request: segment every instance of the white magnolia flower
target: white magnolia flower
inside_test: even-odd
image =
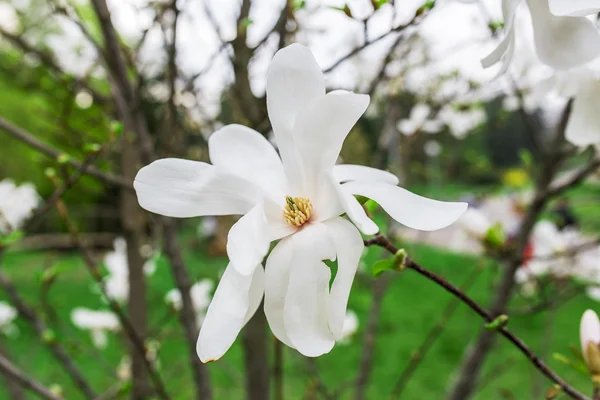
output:
[[[24,222],[32,215],[32,211],[40,204],[40,197],[32,184],[28,183],[17,186],[11,179],[6,179],[0,182],[0,232],[5,234],[21,228]]]
[[[356,332],[359,326],[359,321],[357,316],[355,312],[351,310],[347,310],[343,323],[341,337],[337,340],[342,343],[349,343],[351,338]]]
[[[219,359],[232,344],[241,329],[257,309],[264,294],[264,309],[271,329],[279,340],[307,356],[318,356],[330,351],[341,335],[349,293],[363,249],[363,241],[356,227],[366,234],[375,234],[379,230],[353,195],[361,195],[374,200],[395,219],[407,226],[423,230],[436,230],[452,224],[466,210],[466,204],[439,202],[418,196],[396,186],[398,178],[384,171],[357,165],[335,165],[344,139],[368,106],[369,96],[339,90],[326,94],[324,77],[310,51],[302,45],[294,44],[281,50],[274,56],[267,76],[267,106],[280,157],[264,136],[253,130],[239,125],[227,125],[209,137],[209,151],[212,164],[178,159],[158,160],[140,170],[134,183],[140,205],[149,211],[172,217],[190,217],[212,215],[243,215],[232,227],[228,236],[227,251],[230,262],[217,288],[200,332],[197,349],[203,362]],[[331,271],[323,261],[337,259],[338,271],[330,289]],[[271,241],[280,240],[269,256],[264,269],[261,265]],[[339,216],[345,213],[352,223]]]
[[[600,36],[593,22],[584,16],[600,12],[600,0],[525,0],[530,11],[534,34],[535,47],[538,58],[544,63],[557,70],[564,70],[588,63],[600,55]],[[494,51],[482,60],[482,66],[489,67],[499,62],[502,64],[499,74],[506,72],[515,52],[516,34],[515,13],[523,0],[502,0],[502,9],[505,26],[505,36]]]
[[[209,279],[204,279],[190,287],[190,295],[192,299],[193,306],[196,313],[198,326],[201,326],[204,319],[208,307],[212,298],[211,293],[214,287],[214,282]],[[165,299],[166,302],[172,305],[175,310],[180,311],[182,307],[182,303],[181,292],[177,289],[172,289],[166,294]]]
[[[73,324],[81,329],[91,330],[90,331],[93,343],[97,348],[102,349],[106,348],[108,341],[106,333],[108,331],[114,332],[119,330],[120,326],[118,318],[112,312],[104,311],[99,311],[83,308],[77,308],[72,311],[71,318]]]
[[[129,276],[127,252],[127,244],[125,239],[119,237],[114,240],[113,244],[114,250],[106,254],[104,258],[104,263],[109,272],[105,280],[105,284],[107,296],[112,299],[121,302],[127,302],[129,294]],[[153,274],[156,268],[155,260],[151,257],[144,265],[144,271],[147,276]]]
[[[15,332],[17,328],[13,323],[14,319],[17,317],[18,313],[16,309],[8,304],[4,302],[0,302],[0,332],[10,336],[11,334]]]
[[[589,371],[593,374],[597,374],[600,373],[600,322],[597,315],[594,311],[588,309],[583,314],[580,325],[580,335],[582,354]]]

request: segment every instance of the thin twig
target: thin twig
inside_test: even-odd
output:
[[[0,354],[0,369],[5,375],[10,377],[23,387],[38,395],[38,397],[49,400],[62,400],[63,398],[54,394],[47,388],[21,371],[6,358]]]
[[[520,339],[511,332],[505,326],[497,329],[499,333],[503,336],[523,353],[540,372],[562,388],[565,393],[569,395],[574,399],[583,400],[589,400],[586,396],[582,394],[568,384],[553,371]],[[412,270],[425,277],[461,300],[461,302],[467,305],[488,323],[494,321],[495,317],[458,288],[450,283],[445,279],[419,265],[408,256],[405,261],[405,267]],[[386,249],[393,254],[398,253],[398,249],[386,236],[380,235],[372,239],[365,241],[365,246],[376,245]]]
[[[278,339],[274,338],[274,361],[273,374],[274,390],[275,394],[274,396],[275,400],[284,400],[284,376],[283,372],[284,356],[284,346]]]

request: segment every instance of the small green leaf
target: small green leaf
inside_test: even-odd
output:
[[[120,137],[123,133],[124,132],[124,128],[123,124],[119,121],[115,121],[112,121],[110,125],[110,130],[116,137]]]
[[[389,259],[383,259],[385,260],[380,260],[373,264],[372,269],[373,274],[375,278],[379,276],[384,272],[389,271],[394,269],[394,264],[393,260]]]
[[[519,156],[524,167],[528,169],[532,168],[534,160],[532,155],[531,152],[525,149],[521,149],[519,152]]]
[[[485,243],[492,248],[502,248],[506,242],[507,238],[503,227],[501,223],[496,223],[489,228],[485,235],[484,240]]]
[[[63,154],[59,154],[56,159],[59,164],[66,164],[71,161],[71,157],[67,154],[61,153]]]
[[[242,28],[246,29],[247,28],[252,24],[253,24],[253,20],[249,18],[244,18],[241,22],[241,24]]]
[[[509,318],[507,315],[502,314],[497,317],[492,321],[484,325],[486,329],[491,330],[497,330],[501,329],[505,326],[507,325]]]
[[[376,209],[378,207],[378,203],[371,199],[369,199],[364,205],[369,213],[373,213]]]
[[[344,7],[340,7],[330,6],[331,9],[333,9],[344,12],[348,17],[353,18],[353,16],[348,4],[345,4]]]
[[[84,146],[84,151],[88,153],[96,153],[100,150],[102,146],[100,144],[96,143],[86,143]]]
[[[430,0],[432,1],[428,1],[424,4],[423,4],[422,8],[426,10],[432,9],[435,5],[435,0]]]
[[[292,7],[294,11],[300,10],[305,8],[306,6],[306,0],[295,0],[293,3]]]
[[[47,168],[46,168],[44,172],[47,178],[52,178],[56,177],[56,170],[53,168],[49,168],[51,167]]]
[[[56,336],[53,330],[47,329],[42,334],[42,339],[44,343],[49,343],[47,344],[54,343],[56,340]]]
[[[504,28],[504,22],[502,21],[490,21],[488,25],[488,26],[494,33]]]
[[[389,0],[371,0],[372,5],[374,9],[374,10],[378,10],[381,6],[389,2],[387,1]]]
[[[369,202],[369,198],[359,195],[355,195],[356,200],[362,205],[364,205],[368,200]]]
[[[15,230],[17,231],[10,232],[9,234],[0,237],[0,247],[5,247],[17,242],[21,240],[24,236],[24,232],[20,230]]]

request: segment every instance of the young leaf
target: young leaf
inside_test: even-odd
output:
[[[388,259],[383,259],[385,260],[380,260],[375,263],[372,267],[372,271],[375,278],[379,276],[384,272],[389,271],[394,269],[394,263],[392,260]]]

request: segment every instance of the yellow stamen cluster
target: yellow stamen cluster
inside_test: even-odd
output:
[[[309,220],[312,214],[312,205],[311,201],[307,198],[301,197],[294,197],[286,196],[286,205],[282,213],[284,218],[287,223],[293,226],[300,227]]]

